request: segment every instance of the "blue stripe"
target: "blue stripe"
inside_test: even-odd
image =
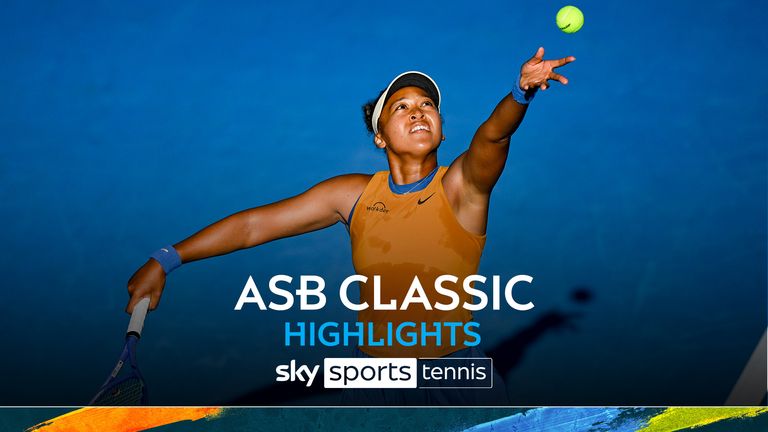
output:
[[[436,167],[432,172],[425,177],[412,183],[403,185],[398,185],[394,183],[390,174],[388,178],[389,187],[392,192],[396,194],[402,194],[420,191],[424,189],[430,184],[437,172],[439,167]],[[347,226],[351,226],[351,223],[355,208],[362,194],[357,199],[351,210],[347,219]],[[420,185],[419,183],[423,181]],[[418,184],[418,186],[413,186]]]
[[[403,194],[407,193],[420,191],[424,189],[429,185],[436,174],[438,169],[437,166],[432,172],[425,177],[410,184],[398,185],[393,182],[391,174],[389,175],[388,180],[390,189],[393,193],[398,194]]]
[[[468,428],[463,432],[538,432],[542,431],[551,432],[560,432],[615,431],[626,432],[635,431],[644,426],[645,422],[642,415],[636,416],[629,416],[623,419],[616,419],[627,409],[615,408],[536,408],[525,412]]]

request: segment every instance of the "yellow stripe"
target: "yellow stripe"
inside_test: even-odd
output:
[[[660,414],[650,419],[646,427],[637,431],[640,432],[669,432],[698,427],[725,420],[753,417],[764,414],[768,408],[691,408],[673,407],[667,409]]]

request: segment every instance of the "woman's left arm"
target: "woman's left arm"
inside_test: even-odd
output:
[[[476,194],[487,197],[503,171],[509,148],[510,138],[524,118],[528,104],[516,101],[512,92],[498,104],[489,118],[479,127],[472,140],[469,149],[458,158],[452,165],[461,181],[465,193]],[[568,84],[568,79],[553,70],[574,61],[576,57],[570,56],[555,60],[544,60],[544,48],[540,47],[532,58],[522,65],[519,80],[515,85],[519,86],[518,99],[522,99],[522,93],[529,97],[537,90],[546,90],[549,86],[549,80],[558,81],[563,84]]]

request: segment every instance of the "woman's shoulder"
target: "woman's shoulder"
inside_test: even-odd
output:
[[[348,174],[343,174],[332,178],[328,180],[335,184],[349,186],[357,186],[362,185],[363,187],[377,174],[355,173],[350,173]]]
[[[359,196],[374,176],[375,174],[351,173],[337,176],[330,178],[322,183],[328,190],[345,195],[355,195],[355,197]]]
[[[323,186],[322,194],[325,200],[333,204],[339,216],[345,224],[357,200],[363,193],[365,189],[375,174],[369,174],[353,173],[333,177],[323,182],[319,186]]]

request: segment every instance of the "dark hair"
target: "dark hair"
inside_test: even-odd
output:
[[[385,92],[382,90],[376,98],[370,100],[362,106],[363,116],[364,121],[369,135],[373,135],[374,132],[372,122],[372,118],[376,103],[381,96]]]

